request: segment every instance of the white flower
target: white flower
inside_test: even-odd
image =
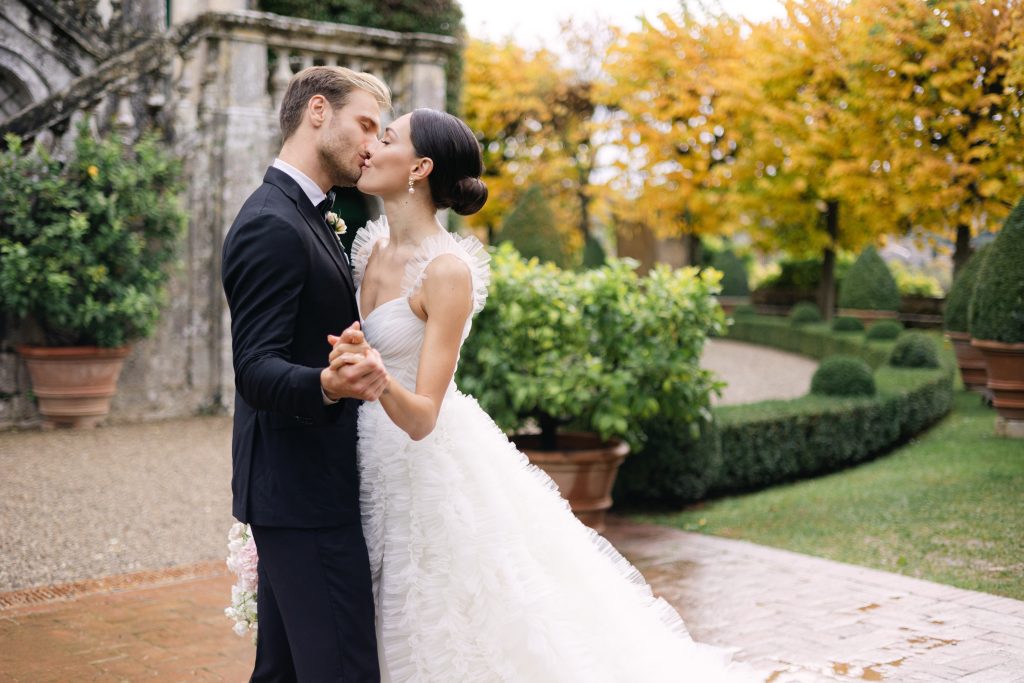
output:
[[[258,558],[254,540],[247,525],[238,522],[231,527],[228,536],[228,549],[227,566],[238,577],[231,589],[231,605],[225,609],[225,616],[235,621],[233,629],[240,637],[249,631],[253,631],[254,637],[257,629],[257,612],[256,595],[258,587],[257,568]]]
[[[326,218],[327,225],[333,229],[336,234],[340,236],[346,234],[347,228],[345,221],[337,214],[332,211],[327,213]]]

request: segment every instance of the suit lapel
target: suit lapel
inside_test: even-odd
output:
[[[294,203],[298,211],[331,259],[348,285],[354,298],[355,288],[351,270],[342,253],[342,247],[319,213],[299,186],[286,173],[272,167],[267,170],[264,180],[280,188]]]

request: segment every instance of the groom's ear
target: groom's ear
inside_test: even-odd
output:
[[[318,128],[324,125],[331,110],[330,106],[326,99],[323,95],[317,94],[310,98],[307,103],[306,112],[313,127]]]

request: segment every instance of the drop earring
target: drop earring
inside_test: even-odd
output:
[[[414,194],[415,192],[414,183],[414,179],[410,176],[408,183],[408,190],[409,194]]]

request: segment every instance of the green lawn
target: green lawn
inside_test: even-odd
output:
[[[1024,440],[1003,439],[993,436],[994,411],[983,407],[978,396],[961,391],[957,394],[953,413],[932,429],[890,455],[846,471],[761,492],[709,502],[672,515],[645,516],[644,520],[761,544],[900,573],[965,588],[1024,599]]]

